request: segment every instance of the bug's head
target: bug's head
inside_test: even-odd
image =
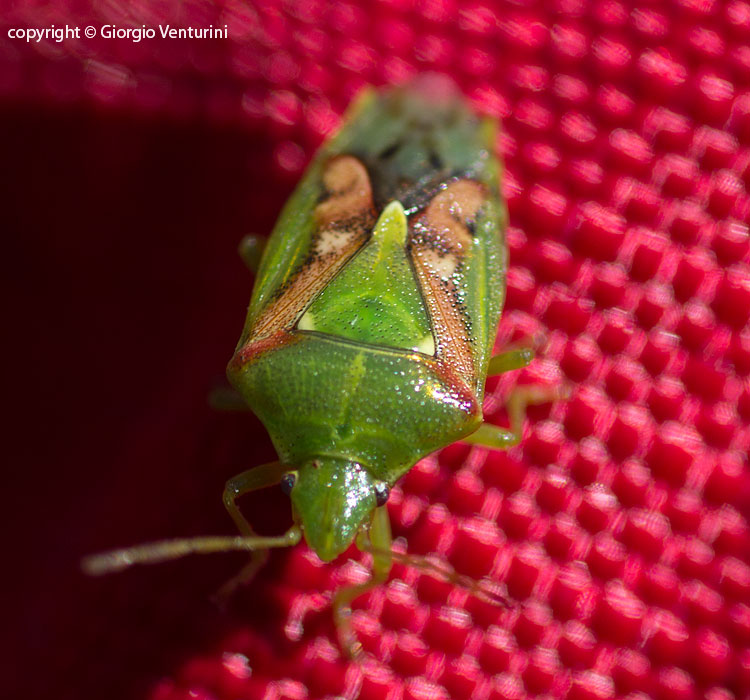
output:
[[[367,470],[359,464],[345,459],[326,456],[313,459],[303,464],[297,469],[286,474],[281,483],[282,489],[290,495],[297,519],[302,528],[307,543],[323,561],[332,561],[349,547],[362,526],[369,521],[374,509],[387,501],[388,489],[386,484],[373,479]]]

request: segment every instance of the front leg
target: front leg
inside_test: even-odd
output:
[[[333,600],[333,612],[341,647],[350,658],[356,658],[361,654],[362,646],[358,640],[351,624],[351,604],[353,600],[386,581],[391,570],[393,561],[392,551],[392,536],[387,507],[382,505],[374,511],[369,531],[369,544],[364,542],[358,542],[360,549],[371,552],[373,559],[373,572],[371,578],[363,583],[343,588],[337,592]]]
[[[224,505],[243,536],[250,537],[257,537],[257,535],[238,507],[237,501],[241,496],[253,491],[278,484],[283,476],[290,469],[278,462],[259,466],[241,473],[227,481],[223,496]],[[239,586],[249,583],[268,559],[268,549],[258,549],[251,553],[250,561],[233,577],[222,586],[216,594],[216,600],[223,605]]]

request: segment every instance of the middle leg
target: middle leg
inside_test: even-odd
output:
[[[552,402],[566,397],[567,392],[559,386],[525,385],[513,389],[506,403],[510,424],[509,429],[499,427],[484,421],[475,432],[461,440],[466,443],[475,444],[494,449],[506,449],[519,443],[522,436],[522,429],[527,407]],[[488,377],[510,371],[525,368],[534,358],[534,351],[527,347],[507,350],[492,357],[488,365]]]

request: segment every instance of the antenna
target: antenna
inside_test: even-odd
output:
[[[295,525],[283,535],[272,537],[238,536],[208,536],[160,541],[124,548],[87,556],[81,561],[81,567],[86,574],[97,576],[121,571],[137,564],[153,564],[180,558],[192,554],[203,554],[233,551],[250,551],[293,546],[301,540],[301,529]]]

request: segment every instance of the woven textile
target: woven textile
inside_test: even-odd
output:
[[[750,698],[750,428],[750,197],[750,3],[688,0],[634,4],[611,0],[539,2],[463,2],[448,0],[201,2],[5,2],[0,37],[5,214],[11,235],[6,249],[8,320],[22,342],[10,351],[13,430],[8,444],[10,551],[18,567],[7,596],[20,689],[7,697],[195,699],[201,700],[357,698],[364,700],[567,698]],[[500,425],[507,419],[502,403],[517,382],[569,387],[570,398],[530,409],[522,444],[504,454],[456,444],[422,461],[394,488],[389,505],[398,547],[439,557],[470,578],[489,577],[505,586],[512,607],[494,606],[420,570],[396,565],[389,582],[355,602],[354,623],[368,656],[360,665],[342,660],[329,609],[334,590],[366,575],[367,558],[355,552],[325,567],[303,546],[273,555],[269,564],[223,615],[209,601],[211,593],[243,563],[242,555],[197,558],[92,581],[78,573],[77,561],[88,552],[169,536],[233,532],[219,500],[225,479],[274,455],[264,430],[253,417],[211,413],[205,398],[235,346],[251,281],[233,252],[243,233],[266,233],[313,152],[362,85],[398,83],[426,70],[450,74],[478,109],[503,119],[497,146],[506,163],[504,189],[510,211],[508,295],[497,344],[535,338],[541,350],[529,369],[489,383],[485,415]],[[276,491],[243,500],[243,507],[261,532],[280,532],[290,521],[288,500]],[[168,30],[227,27],[227,38],[161,38]],[[79,28],[59,42],[53,29]],[[39,41],[27,29],[51,29]]]

